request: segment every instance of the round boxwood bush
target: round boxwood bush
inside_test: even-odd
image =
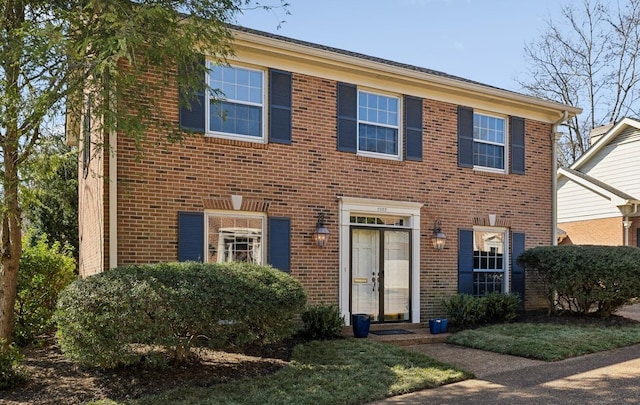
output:
[[[223,349],[255,342],[266,343],[291,335],[295,330],[295,320],[304,307],[306,297],[300,283],[289,275],[271,267],[235,262],[218,264],[184,263],[170,263],[129,266],[115,269],[72,283],[60,296],[55,318],[58,326],[57,337],[62,350],[71,359],[81,364],[106,368],[135,363],[141,359],[139,344],[162,346],[173,354],[175,360],[182,362],[188,355],[193,344],[205,344],[213,348]]]

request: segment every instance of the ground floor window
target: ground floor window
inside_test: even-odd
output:
[[[243,214],[235,212],[231,213],[207,213],[206,245],[208,249],[207,259],[209,263],[238,261],[259,264],[265,264],[263,244],[265,222],[263,217],[259,215]]]
[[[473,236],[473,296],[483,296],[492,292],[505,292],[505,274],[507,269],[505,257],[506,247],[506,230],[496,229],[474,229]]]

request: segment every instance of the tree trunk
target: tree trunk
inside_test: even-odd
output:
[[[22,248],[22,228],[20,218],[20,209],[18,199],[18,176],[17,169],[14,164],[17,153],[16,148],[5,145],[4,149],[5,153],[4,160],[5,176],[3,180],[4,192],[4,205],[1,216],[2,220],[0,254],[0,259],[2,267],[0,271],[0,323],[0,339],[4,340],[2,350],[6,349],[12,340],[14,327],[14,309],[16,300],[18,272]]]
[[[9,1],[4,4],[3,29],[6,36],[1,58],[5,75],[5,106],[4,134],[1,138],[1,164],[3,169],[2,186],[2,202],[0,214],[1,225],[0,232],[1,243],[0,250],[0,339],[4,339],[0,350],[5,351],[12,342],[15,316],[14,312],[17,290],[18,271],[22,249],[22,230],[20,206],[18,196],[21,135],[23,135],[20,122],[23,95],[21,92],[23,88],[20,81],[21,69],[21,57],[25,46],[22,26],[25,20],[25,3],[20,1]]]

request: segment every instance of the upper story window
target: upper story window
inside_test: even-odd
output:
[[[213,89],[219,91],[220,95],[215,99],[211,98],[208,117],[208,128],[210,132],[223,135],[253,139],[264,139],[264,108],[265,104],[264,77],[264,71],[235,66],[212,66],[209,75],[209,86]]]
[[[201,79],[189,95],[185,92],[186,88],[179,88],[180,103],[179,108],[179,122],[181,129],[193,132],[204,133],[218,137],[264,143],[269,142],[284,144],[292,144],[292,73],[275,69],[259,69],[242,66],[218,66],[205,61],[204,57],[196,63],[208,63],[209,74],[202,74]],[[209,88],[216,92],[215,98],[210,96]],[[178,76],[186,73],[179,71]]]
[[[510,173],[522,175],[526,174],[526,130],[525,121],[522,117],[496,115],[477,112],[470,107],[458,106],[458,166],[498,173]]]
[[[358,96],[358,150],[362,152],[368,152],[399,157],[400,142],[399,135],[399,109],[400,103],[399,98],[363,91],[359,91]]]
[[[337,151],[388,159],[414,161],[422,161],[423,151],[423,99],[407,95],[402,96],[383,94],[361,89],[354,84],[337,82]]]
[[[476,113],[473,114],[473,128],[474,150],[473,155],[474,165],[494,169],[505,170],[505,165],[506,135],[505,128],[506,121],[504,118]]]

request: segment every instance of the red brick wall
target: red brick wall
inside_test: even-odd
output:
[[[558,224],[559,228],[566,232],[568,240],[562,242],[582,245],[586,244],[595,245],[609,245],[614,246],[623,245],[624,237],[623,217],[615,217],[613,218],[607,218],[582,221],[568,222]],[[630,244],[635,246],[636,235],[635,226],[632,226],[629,232],[630,240]]]
[[[421,320],[443,315],[441,300],[457,291],[457,233],[459,228],[472,229],[473,218],[496,214],[498,219],[509,223],[513,231],[526,232],[526,247],[552,243],[551,199],[551,125],[526,120],[526,175],[506,175],[482,173],[457,166],[457,105],[424,99],[423,162],[392,161],[359,157],[336,150],[336,81],[293,73],[293,141],[291,145],[271,144],[266,145],[209,138],[198,135],[190,136],[181,144],[170,144],[150,149],[141,161],[134,160],[134,144],[124,136],[118,138],[118,241],[119,263],[172,261],[177,259],[177,211],[202,211],[204,198],[226,198],[233,194],[240,194],[249,199],[270,201],[269,215],[291,217],[291,273],[301,281],[309,294],[309,302],[338,303],[339,262],[338,241],[338,196],[370,198],[422,202],[424,206],[421,213]],[[328,246],[322,250],[313,245],[312,236],[318,211],[326,211],[326,225],[332,234]],[[440,219],[448,240],[445,249],[436,253],[431,246],[430,237],[434,219]],[[176,93],[158,112],[177,121]],[[151,131],[147,136],[151,144],[159,140]],[[531,297],[530,306],[536,303],[535,297]]]

